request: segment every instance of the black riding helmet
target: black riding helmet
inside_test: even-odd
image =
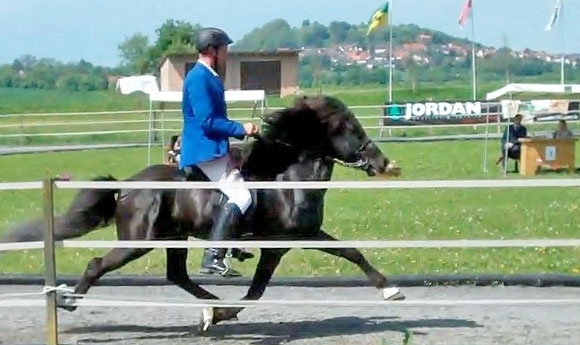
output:
[[[222,30],[217,28],[210,27],[208,28],[203,28],[198,31],[195,36],[195,47],[198,52],[202,52],[209,47],[213,47],[216,49],[222,46],[230,45],[233,42],[226,32]]]

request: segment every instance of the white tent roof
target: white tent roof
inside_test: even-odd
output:
[[[158,92],[159,90],[155,76],[151,75],[143,75],[137,76],[123,77],[118,79],[116,85],[116,90],[121,92],[123,94],[129,94],[135,92],[140,91],[146,94],[150,94],[154,92]]]
[[[487,92],[486,99],[488,100],[495,99],[507,93],[514,92],[546,93],[580,93],[580,84],[521,84],[515,83],[513,84],[509,84],[501,88],[488,93]]]
[[[226,102],[235,102],[246,101],[261,102],[265,101],[266,97],[265,90],[225,90],[225,98]],[[157,91],[149,93],[149,98],[151,102],[172,102],[177,103],[182,102],[182,91]]]
[[[165,102],[180,103],[182,100],[182,91],[160,91],[155,77],[151,75],[142,75],[140,76],[133,76],[120,78],[117,82],[116,89],[123,94],[128,94],[139,91],[149,95],[150,102]],[[265,102],[266,98],[265,90],[225,90],[225,96],[226,102],[238,102],[242,101]]]

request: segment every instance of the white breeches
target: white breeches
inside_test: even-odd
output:
[[[224,155],[224,157],[214,160],[197,164],[197,165],[212,182],[244,182],[242,175],[238,169],[232,169],[228,175],[227,173],[228,157]],[[242,213],[245,213],[253,201],[249,190],[244,188],[219,188],[228,198],[228,203],[232,203],[238,206]]]

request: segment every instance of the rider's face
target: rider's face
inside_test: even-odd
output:
[[[227,58],[228,50],[228,46],[221,46],[217,51],[217,56],[218,60],[225,61]]]
[[[216,64],[215,69],[222,79],[225,78],[226,65],[227,59],[228,47],[226,46],[221,46],[217,51],[215,57],[216,55]]]

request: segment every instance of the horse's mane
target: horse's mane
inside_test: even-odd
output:
[[[272,178],[286,170],[288,166],[295,162],[307,149],[324,149],[320,143],[327,132],[327,127],[335,117],[338,121],[342,117],[351,113],[344,103],[334,97],[322,95],[302,96],[295,99],[293,105],[273,112],[262,117],[264,124],[263,131],[258,138],[244,145],[241,154],[241,160],[244,172],[247,178],[254,178],[265,179]]]

